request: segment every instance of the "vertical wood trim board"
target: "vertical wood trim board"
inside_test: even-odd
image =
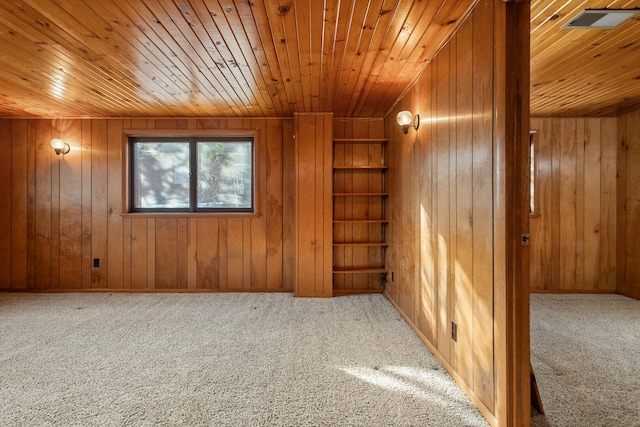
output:
[[[332,113],[327,113],[294,114],[295,142],[295,158],[294,162],[295,172],[295,262],[294,295],[312,297],[333,297],[332,270],[332,155]]]
[[[640,130],[640,110],[620,116],[617,123],[619,131],[617,149],[618,157],[617,161],[618,179],[617,192],[618,196],[617,213],[618,226],[617,233],[618,237],[616,258],[618,263],[618,292],[629,297],[640,299],[640,239],[636,236],[640,236],[640,189],[638,185],[640,181]]]
[[[174,290],[260,290],[293,291],[293,279],[283,261],[291,255],[293,241],[284,231],[293,228],[293,219],[288,213],[292,208],[293,175],[285,173],[285,165],[290,166],[293,153],[292,119],[1,119],[0,134],[10,147],[10,155],[0,158],[0,179],[11,186],[0,195],[0,218],[7,226],[0,231],[0,289],[66,290],[87,289]],[[124,183],[123,177],[125,129],[256,129],[256,171],[259,216],[242,219],[206,217],[175,218],[143,216],[122,216]],[[72,150],[66,155],[56,156],[50,146],[51,137],[63,138]],[[99,267],[93,267],[93,259],[99,259]]]
[[[618,117],[617,124],[617,151],[616,166],[617,168],[616,181],[616,274],[617,292],[624,295],[630,296],[626,275],[626,211],[627,205],[626,201],[627,187],[627,155],[626,153],[628,145],[628,123],[630,119],[630,114],[626,114]],[[635,113],[634,119],[640,124],[640,114]],[[640,291],[638,295],[640,298]]]
[[[13,202],[12,197],[12,192],[3,190],[0,194],[0,224],[4,225],[0,229],[0,276],[11,282],[12,274],[12,216],[13,212],[12,207]],[[0,170],[5,172],[9,183],[12,182],[12,160],[13,148],[10,144],[8,148],[10,155],[5,155],[0,157]],[[0,141],[11,141],[11,121],[3,118],[0,122]]]
[[[528,251],[520,247],[520,233],[528,230],[528,143],[528,90],[528,3],[506,3],[499,0],[481,0],[450,41],[430,63],[414,85],[385,119],[385,129],[389,147],[387,180],[388,202],[388,268],[395,278],[386,287],[385,293],[437,356],[493,426],[528,426],[529,337],[528,332],[528,282],[519,277],[528,271]],[[420,128],[404,136],[395,122],[396,114],[404,109],[421,116]],[[457,337],[452,339],[452,322],[456,323]],[[513,52],[521,52],[517,59]]]
[[[529,120],[529,91],[530,7],[529,2],[506,3],[496,1],[494,17],[495,44],[494,111],[494,208],[493,212],[494,258],[494,313],[493,317],[494,341],[495,414],[500,425],[513,426],[530,426],[531,412],[529,265],[530,253],[529,246],[522,244],[522,234],[530,232],[529,209],[530,201]],[[512,57],[515,51],[520,55],[515,61]]]

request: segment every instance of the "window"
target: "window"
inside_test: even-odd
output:
[[[535,216],[539,215],[538,210],[537,179],[537,148],[535,142],[535,137],[536,131],[531,130],[529,136],[530,137],[529,144],[529,155],[530,187],[530,197],[529,201],[530,205],[530,215]]]
[[[131,137],[129,146],[130,170],[130,212],[254,212],[254,142],[252,137]]]

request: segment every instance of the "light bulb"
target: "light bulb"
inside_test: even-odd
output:
[[[61,139],[55,138],[51,140],[50,144],[51,146],[54,150],[56,154],[56,155],[65,154],[69,153],[70,149],[70,146]]]
[[[401,126],[407,126],[411,124],[412,122],[413,117],[411,112],[409,111],[402,111],[398,113],[397,118],[397,123]]]
[[[55,149],[56,150],[63,150],[65,145],[64,141],[60,139],[55,138],[51,140],[51,147]]]

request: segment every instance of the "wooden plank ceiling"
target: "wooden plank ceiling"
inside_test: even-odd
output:
[[[563,25],[571,20],[582,10],[599,8],[624,9],[640,8],[640,0],[532,0],[531,8],[531,115],[536,116],[596,116],[615,115],[620,109],[640,108],[640,14],[613,30],[583,29],[561,29]]]
[[[287,117],[296,112],[331,111],[338,117],[382,117],[413,82],[443,42],[472,7],[476,0],[192,0],[1,0],[0,8],[0,117],[160,117],[164,116]]]

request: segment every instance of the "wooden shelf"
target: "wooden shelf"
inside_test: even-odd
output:
[[[334,171],[335,170],[384,170],[388,169],[388,166],[381,165],[377,166],[366,165],[352,166],[347,166],[341,165],[343,166],[333,166]]]
[[[383,219],[362,219],[360,220],[333,220],[334,225],[335,224],[346,224],[361,223],[382,224],[386,224],[390,221]]]
[[[361,293],[365,291],[372,292],[382,292],[386,281],[384,275],[388,274],[388,268],[378,266],[386,264],[385,257],[386,247],[390,246],[385,242],[386,226],[389,222],[385,217],[385,198],[390,195],[385,190],[385,173],[388,167],[385,163],[385,151],[386,138],[337,138],[333,140],[334,147],[339,146],[340,157],[335,157],[335,163],[353,163],[352,165],[338,164],[333,166],[334,184],[336,178],[344,176],[353,180],[370,179],[365,176],[376,178],[376,192],[359,191],[351,192],[333,192],[333,198],[347,198],[334,200],[341,210],[334,210],[334,215],[340,212],[340,217],[354,217],[363,219],[333,219],[334,232],[345,229],[344,225],[362,224],[352,228],[353,234],[349,237],[343,236],[339,240],[353,240],[357,242],[333,242],[334,256],[343,257],[344,248],[362,248],[371,254],[376,253],[376,258],[361,262],[359,266],[353,266],[353,260],[345,258],[341,263],[344,267],[333,267],[334,282],[343,286],[353,280],[353,284],[357,284],[358,290],[348,290],[344,292]],[[351,153],[346,146],[351,144],[370,145],[360,148],[354,147]],[[343,183],[335,184],[334,190],[347,190]],[[349,206],[354,213],[345,215]],[[368,189],[363,184],[355,189]],[[363,201],[367,202],[368,206],[361,206]],[[383,275],[377,279],[371,275]],[[353,278],[344,275],[360,275]],[[376,227],[369,227],[372,223]],[[340,234],[334,234],[334,238]]]
[[[361,247],[387,247],[389,243],[379,242],[368,242],[346,243],[345,242],[339,243],[335,243],[334,241],[333,246],[336,247],[354,246]]]
[[[334,274],[377,274],[375,273],[383,274],[387,274],[389,269],[383,268],[370,267],[368,268],[334,268],[333,271]]]
[[[376,197],[387,197],[389,193],[379,193],[360,192],[356,193],[333,193],[333,196],[338,197],[347,197],[355,196]]]
[[[387,142],[387,139],[378,139],[372,138],[374,139],[360,138],[361,139],[353,138],[346,138],[342,139],[334,139],[333,141],[334,143],[351,144],[383,144]]]

